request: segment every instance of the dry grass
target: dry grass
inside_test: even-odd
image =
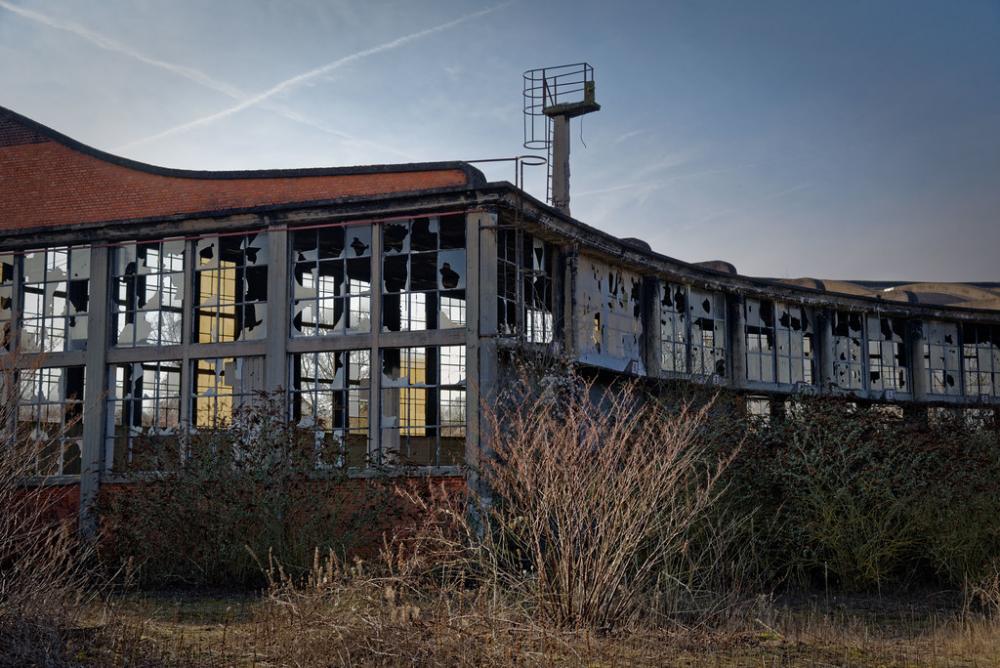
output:
[[[116,646],[123,654],[102,656],[116,665],[235,666],[391,666],[414,665],[467,666],[625,666],[994,666],[1000,664],[1000,624],[983,617],[963,617],[957,602],[912,599],[892,600],[859,597],[843,600],[760,600],[733,618],[713,628],[691,629],[676,625],[611,634],[560,629],[538,624],[516,607],[504,610],[457,590],[418,591],[376,579],[361,579],[320,595],[289,602],[266,596],[258,598],[156,594],[129,597],[118,604],[115,632],[125,637]]]

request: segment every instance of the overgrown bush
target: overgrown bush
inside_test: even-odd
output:
[[[756,535],[772,580],[856,590],[882,590],[886,585],[929,584],[961,585],[965,577],[987,567],[992,557],[1000,553],[1000,449],[994,432],[969,430],[959,423],[936,425],[909,422],[886,412],[849,406],[846,402],[827,399],[797,401],[791,413],[755,429],[737,466],[733,467],[735,479],[733,502],[759,506],[758,517],[771,517],[770,532]]]
[[[239,409],[229,426],[160,445],[155,473],[138,474],[140,482],[103,488],[99,506],[103,536],[102,555],[114,566],[133,561],[139,582],[147,586],[179,585],[256,586],[265,582],[262,567],[269,553],[293,573],[308,571],[315,550],[344,552],[379,548],[382,533],[402,512],[389,482],[379,478],[351,479],[335,465],[317,470],[317,461],[337,462],[337,451],[317,452],[313,432],[300,429],[286,419],[279,400],[262,398],[256,405]]]

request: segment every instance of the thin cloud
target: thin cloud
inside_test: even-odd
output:
[[[249,97],[228,108],[120,146],[118,150],[126,149],[154,141],[212,123],[258,105],[275,96],[298,87],[344,66],[376,54],[392,50],[433,34],[447,30],[470,20],[482,17],[510,5],[511,1],[500,4],[439,25],[400,37],[385,43],[356,52],[282,81],[263,92]]]
[[[573,197],[582,197],[634,189],[645,189],[651,192],[661,189],[674,182],[684,179],[715,175],[758,166],[758,163],[748,163],[740,165],[675,174],[659,180],[634,182],[576,193],[572,193]],[[643,175],[651,171],[665,168],[664,165],[653,165],[648,168],[640,169],[637,175]]]
[[[643,129],[637,129],[622,134],[612,141],[612,145],[616,145],[622,142],[639,135],[646,133],[647,131]]]
[[[723,217],[736,213],[747,212],[757,207],[762,204],[785,197],[794,193],[814,187],[812,182],[802,182],[791,187],[783,189],[753,200],[741,206],[721,210],[704,217],[696,222],[686,226],[682,229],[688,229],[695,228]]]
[[[5,9],[24,18],[54,29],[70,33],[104,50],[123,55],[150,66],[166,71],[238,101],[247,100],[247,95],[237,87],[213,77],[198,69],[155,58],[105,35],[73,22],[61,20],[45,14],[13,5],[5,0],[0,0],[0,8]],[[268,109],[289,120],[337,137],[349,144],[373,148],[412,160],[413,156],[403,151],[352,135],[309,119],[294,111],[277,105],[265,105]]]

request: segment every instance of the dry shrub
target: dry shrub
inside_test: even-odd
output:
[[[84,566],[89,554],[77,539],[75,523],[60,521],[57,505],[61,499],[60,489],[45,486],[45,476],[39,473],[38,462],[58,444],[59,434],[20,434],[12,428],[17,404],[16,353],[4,356],[0,379],[0,425],[5,426],[0,444],[0,665],[57,665],[65,662],[78,626],[83,603],[93,596]]]
[[[689,548],[693,530],[721,492],[720,479],[735,453],[716,459],[698,436],[711,406],[670,412],[647,398],[635,383],[626,382],[603,388],[573,373],[546,375],[537,379],[522,371],[521,378],[483,412],[495,456],[483,464],[482,481],[492,497],[480,507],[480,564],[498,589],[521,592],[532,602],[540,618],[562,627],[621,628],[635,621],[643,610],[649,610],[656,590],[683,582],[669,568]]]
[[[350,480],[343,469],[318,470],[314,432],[298,428],[288,420],[280,397],[261,397],[255,405],[239,409],[226,427],[166,443],[150,474],[138,474],[140,482],[103,490],[100,505],[103,532],[102,555],[114,568],[132,560],[142,586],[260,587],[265,581],[259,563],[271,550],[286,568],[297,574],[308,572],[315,548],[343,553],[369,546],[377,552],[381,529],[398,515],[391,487],[378,478]],[[332,450],[318,454],[327,462],[335,462],[337,453]]]

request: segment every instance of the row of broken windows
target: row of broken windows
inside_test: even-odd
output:
[[[390,348],[381,350],[381,413],[378,425],[378,448],[372,448],[369,408],[373,401],[369,349],[305,353],[290,356],[289,416],[297,429],[314,439],[317,467],[361,467],[378,464],[420,466],[459,465],[464,459],[466,422],[465,346]],[[112,366],[113,384],[109,399],[106,458],[115,472],[161,468],[164,456],[179,458],[182,396],[181,361],[158,361]],[[230,423],[239,410],[261,401],[263,357],[235,357],[201,359],[193,362],[189,433],[214,429]]]
[[[369,349],[294,354],[290,358],[289,418],[298,431],[314,440],[317,467],[361,467],[373,465],[436,466],[460,465],[464,460],[466,427],[466,350],[464,346],[382,348],[380,414],[374,434],[371,429],[369,408],[374,401]],[[200,358],[191,362],[189,388],[184,390],[182,360],[149,361],[110,365],[105,434],[105,455],[108,471],[159,470],[179,461],[188,436],[229,425],[241,410],[260,404],[263,398],[263,357]],[[36,470],[39,475],[79,475],[83,433],[84,366],[21,369],[10,385],[0,382],[0,388],[11,388],[17,409],[11,414],[19,441],[35,444]],[[183,419],[182,403],[187,402],[189,418]]]
[[[372,258],[372,224],[300,230],[291,233],[291,335],[316,336],[371,332],[373,261],[379,261],[382,280],[380,294],[382,331],[408,331],[465,327],[466,315],[466,244],[464,215],[455,215],[390,222],[374,227],[381,236],[383,251],[380,258]],[[191,243],[183,239],[125,243],[112,249],[111,343],[120,347],[181,344],[184,339],[185,315],[190,311],[193,343],[210,343],[261,340],[267,337],[268,243],[266,232],[203,237]],[[19,334],[18,347],[28,352],[52,352],[87,348],[87,315],[90,292],[90,247],[78,246],[0,255],[0,321],[8,347],[13,334]],[[17,330],[10,325],[14,312],[20,313],[21,325]],[[190,275],[193,300],[186,295],[187,271]],[[14,276],[20,271],[20,290],[15,295]]]
[[[833,385],[850,390],[890,391],[901,394],[911,394],[910,346],[906,319],[847,311],[831,311]],[[779,385],[814,384],[818,376],[814,314],[808,307],[776,301],[747,298],[743,306],[747,381]],[[1000,397],[1000,326],[929,321],[923,323],[923,352],[927,390],[930,395]],[[704,292],[688,286],[660,282],[660,364],[663,371],[695,375],[712,373],[706,362],[715,362],[718,375],[725,375],[725,299],[723,294]]]

